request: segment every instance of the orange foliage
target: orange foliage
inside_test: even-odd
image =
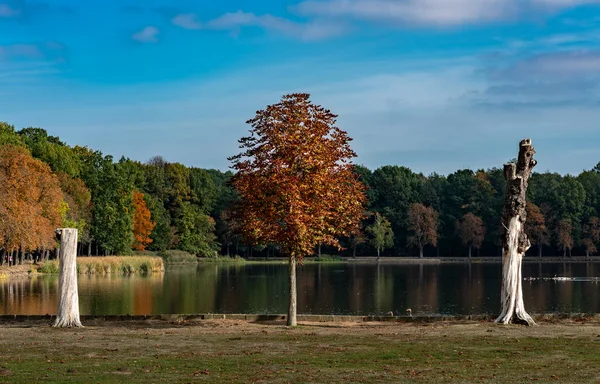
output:
[[[409,243],[417,246],[422,250],[427,243],[437,247],[438,234],[437,229],[438,213],[432,208],[419,203],[415,203],[410,206],[408,215],[409,217],[409,228],[412,232],[408,239]]]
[[[457,222],[457,227],[458,233],[460,237],[465,245],[471,245],[476,248],[480,248],[484,240],[485,232],[485,228],[483,222],[481,218],[471,213],[466,213],[461,220]]]
[[[138,251],[143,251],[152,241],[150,235],[156,224],[156,223],[151,220],[151,213],[146,204],[144,198],[144,194],[138,191],[134,191],[133,196],[134,218],[133,225],[134,223],[134,239],[133,248]]]
[[[349,235],[355,232],[363,215],[363,205],[365,201],[364,186],[359,180],[350,161],[355,155],[349,145],[350,139],[345,132],[335,126],[336,115],[325,109],[310,102],[308,94],[285,95],[279,103],[257,112],[256,116],[247,123],[252,125],[251,136],[240,139],[240,147],[244,152],[231,158],[236,173],[231,180],[240,198],[234,210],[242,235],[253,244],[279,244],[284,253],[301,261],[305,255],[312,254],[317,244],[327,244],[339,247],[338,236]]]
[[[557,245],[563,249],[565,255],[566,255],[566,251],[572,249],[574,244],[573,237],[572,238],[573,227],[571,221],[567,219],[564,219],[559,222],[557,230]]]
[[[528,200],[526,207],[527,216],[527,220],[525,224],[525,231],[530,240],[535,244],[539,246],[545,245],[549,245],[549,237],[548,230],[546,226],[546,221],[543,213],[541,209],[536,205]]]
[[[0,146],[0,247],[9,251],[21,249],[25,251],[31,251],[37,249],[52,249],[56,246],[55,231],[61,223],[60,207],[63,200],[58,178],[52,173],[49,166],[41,161],[33,158],[27,149],[10,145]]]

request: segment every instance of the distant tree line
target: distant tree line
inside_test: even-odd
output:
[[[87,147],[69,146],[40,128],[26,128],[18,131],[11,125],[0,122],[0,263],[20,263],[25,257],[40,260],[51,258],[57,248],[53,230],[61,226],[79,228],[79,255],[129,254],[133,251],[178,249],[201,256],[232,255],[271,257],[280,255],[279,244],[245,244],[229,209],[237,197],[228,183],[233,172],[198,168],[168,162],[159,155],[144,163],[124,158],[117,160]],[[446,176],[435,174],[425,176],[402,166],[383,166],[373,171],[363,166],[356,166],[355,171],[366,186],[368,200],[361,232],[340,240],[346,256],[373,255],[402,256],[441,256],[500,255],[500,217],[503,201],[505,182],[502,169],[460,170]],[[555,173],[534,173],[530,179],[527,230],[532,243],[531,255],[595,255],[600,239],[600,164],[593,169],[574,176]],[[338,253],[336,249],[323,245],[315,248],[315,253]]]

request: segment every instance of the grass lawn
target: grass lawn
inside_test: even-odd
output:
[[[107,322],[88,324],[82,329],[54,329],[43,323],[0,323],[0,383],[196,383],[202,382],[245,383],[523,383],[527,382],[600,383],[600,323],[545,323],[531,328],[472,322],[419,324],[415,323],[305,323],[293,329],[287,328],[281,323],[256,323],[228,320],[205,320],[191,323],[147,322]]]

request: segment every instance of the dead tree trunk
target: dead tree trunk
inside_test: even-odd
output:
[[[80,320],[78,298],[77,273],[76,266],[76,254],[78,230],[71,228],[61,228],[56,231],[61,238],[59,270],[59,293],[58,312],[54,327],[82,327]]]
[[[521,322],[531,326],[536,324],[524,307],[522,288],[522,259],[525,253],[530,247],[530,242],[524,230],[524,225],[526,221],[526,193],[531,172],[537,163],[533,158],[535,151],[530,139],[526,139],[520,142],[520,148],[517,163],[504,164],[504,175],[507,183],[505,195],[504,209],[502,216],[502,224],[505,230],[502,239],[503,250],[502,263],[503,270],[502,275],[501,301],[502,311],[496,322],[507,324],[511,322]]]
[[[291,256],[289,260],[289,302],[287,324],[289,326],[297,326],[297,295],[296,272],[296,264],[297,264],[295,256]]]

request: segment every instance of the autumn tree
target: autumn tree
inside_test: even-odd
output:
[[[351,159],[356,156],[350,145],[351,140],[346,133],[335,125],[337,116],[322,107],[311,102],[308,94],[284,95],[280,102],[257,112],[247,123],[251,125],[250,135],[239,140],[242,153],[230,158],[237,172],[230,182],[240,196],[233,211],[240,227],[241,234],[252,244],[279,244],[282,252],[289,257],[289,293],[288,326],[296,326],[296,264],[301,264],[304,257],[311,254],[318,243],[339,247],[338,236],[347,236],[355,230],[363,216],[364,187],[353,170]]]
[[[0,148],[0,212],[0,248],[11,253],[21,250],[18,262],[22,262],[23,253],[39,249],[54,249],[56,244],[54,231],[61,224],[61,212],[62,194],[57,177],[52,173],[48,165],[32,157],[26,148],[9,145],[5,145]]]
[[[392,229],[391,224],[388,219],[376,212],[375,217],[373,224],[369,225],[366,230],[371,237],[369,243],[376,249],[377,255],[377,260],[379,260],[381,251],[388,248],[392,247],[394,244],[394,234]]]
[[[357,247],[363,244],[367,243],[368,239],[365,233],[361,227],[357,228],[355,232],[350,235],[349,242],[350,246],[352,249],[352,257],[356,259],[356,253]]]
[[[588,222],[584,228],[584,237],[582,242],[585,247],[586,255],[589,259],[590,254],[593,254],[597,252],[597,245],[600,241],[600,222],[599,218],[594,216],[590,218]]]
[[[527,216],[527,220],[525,226],[525,231],[530,241],[538,247],[538,254],[540,258],[542,255],[543,246],[549,244],[549,234],[546,225],[546,221],[542,211],[539,207],[531,202],[527,202],[526,208]]]
[[[457,231],[464,245],[468,247],[468,257],[472,258],[472,247],[478,248],[481,247],[485,234],[485,228],[481,218],[471,213],[466,213],[463,217],[457,224]]]
[[[140,251],[144,251],[147,246],[152,242],[150,235],[155,227],[156,223],[151,220],[151,213],[147,206],[144,198],[144,194],[137,190],[133,192],[133,207],[134,211],[133,220],[133,227],[134,236],[133,249]]]
[[[556,234],[557,244],[563,251],[563,257],[566,257],[568,251],[570,251],[573,247],[574,243],[572,235],[573,231],[572,221],[568,219],[562,219],[558,224],[557,230]]]
[[[419,247],[419,254],[420,258],[423,258],[423,249],[425,245],[430,244],[435,247],[437,246],[438,234],[437,229],[438,213],[432,208],[419,203],[413,203],[409,210],[409,229],[411,233],[408,238],[408,244]]]

